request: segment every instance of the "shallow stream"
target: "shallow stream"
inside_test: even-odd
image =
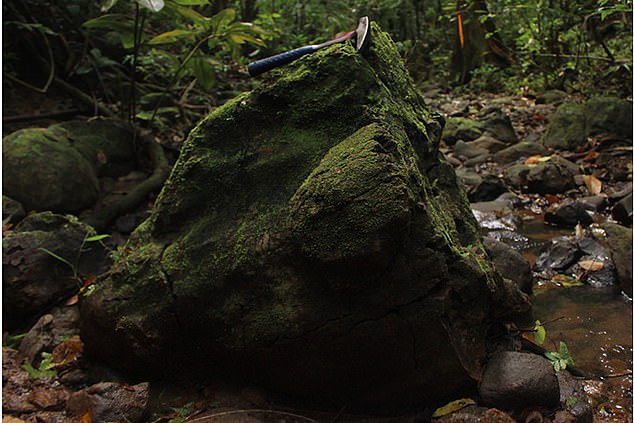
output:
[[[584,382],[584,389],[593,401],[596,421],[631,421],[632,411],[632,299],[621,293],[614,286],[600,287],[585,285],[566,288],[547,283],[534,285],[533,302],[533,316],[544,324],[547,334],[544,348],[557,352],[560,340],[565,342],[576,366],[591,376],[592,380]],[[522,222],[514,228],[504,224],[504,218],[500,218],[501,224],[496,224],[492,221],[480,220],[483,232],[511,245],[534,265],[542,247],[552,239],[563,236],[574,236],[574,230],[555,228],[544,223],[540,215],[528,215],[516,216],[515,222]]]

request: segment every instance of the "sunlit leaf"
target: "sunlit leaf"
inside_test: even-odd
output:
[[[249,43],[261,46],[265,45],[262,41],[255,37],[246,34],[240,33],[232,33],[231,35],[230,33],[230,38],[234,43],[239,44]]]
[[[87,412],[81,416],[80,421],[80,423],[92,423],[92,413],[89,411]]]
[[[171,11],[181,16],[191,20],[195,23],[206,25],[209,20],[210,19],[202,15],[191,8],[186,6],[180,5],[173,1],[166,1],[165,5],[165,9]]]
[[[567,288],[568,287],[582,286],[583,282],[580,281],[573,277],[567,275],[561,274],[557,274],[559,275],[555,275],[552,279],[552,282]]]
[[[136,1],[139,5],[152,11],[153,12],[158,12],[164,7],[164,3],[163,0],[136,0]]]
[[[99,241],[106,238],[107,238],[111,236],[108,234],[100,234],[89,237],[88,237],[83,241],[88,242],[92,242]]]
[[[101,12],[106,12],[112,8],[117,2],[117,0],[105,0],[102,4],[101,8]]]
[[[224,27],[228,25],[235,20],[236,15],[236,11],[231,8],[227,8],[222,10],[213,16],[209,19],[208,26],[214,28],[217,33],[222,32]]]
[[[193,37],[196,33],[193,31],[177,29],[171,31],[165,32],[156,36],[147,42],[151,45],[170,43],[177,41],[182,38],[187,37]]]
[[[448,415],[466,407],[472,405],[476,405],[475,401],[469,398],[463,398],[461,399],[455,400],[435,410],[431,417],[436,418],[444,416]]]
[[[536,320],[534,330],[535,330],[534,335],[534,340],[536,344],[541,345],[544,343],[546,336],[546,331],[544,327],[539,320]]]
[[[598,179],[595,177],[591,175],[583,175],[583,179],[586,186],[590,192],[590,193],[594,195],[598,195],[601,192],[602,188],[602,182]]]
[[[592,272],[600,270],[604,268],[604,263],[600,261],[594,260],[584,260],[578,262],[578,265],[585,270],[588,271]]]

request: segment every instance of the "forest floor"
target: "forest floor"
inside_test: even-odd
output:
[[[271,394],[253,387],[239,387],[219,383],[206,386],[175,386],[168,384],[152,385],[150,400],[151,417],[147,421],[176,423],[185,421],[226,422],[254,422],[377,421],[420,421],[420,415],[410,414],[396,418],[368,418],[346,415],[343,408],[340,413],[325,414],[286,408]],[[66,404],[73,390],[59,389],[62,384],[58,377],[33,378],[21,365],[14,350],[5,344],[6,338],[3,333],[3,420],[10,422],[52,422],[75,421],[65,417]],[[489,105],[499,106],[510,117],[519,140],[535,140],[539,138],[556,106],[555,104],[536,104],[536,97],[504,96],[493,94],[469,94],[458,96],[443,91],[429,91],[425,96],[431,106],[446,116],[473,116]],[[72,100],[60,92],[44,95],[21,90],[8,92],[4,90],[3,136],[19,128],[49,125],[74,116]],[[591,398],[595,422],[632,421],[632,375],[632,342],[630,333],[629,339],[620,339],[624,352],[618,378],[598,378],[588,381],[586,392]],[[632,148],[610,150],[611,159],[597,163],[591,155],[598,143],[583,151],[560,152],[562,156],[584,163],[593,169],[592,174],[605,181],[600,192],[609,193],[621,191],[632,185]],[[115,248],[124,243],[133,227],[143,219],[152,203],[150,198],[148,203],[124,219],[120,219],[107,231],[111,234],[110,247]],[[524,195],[532,214],[539,219],[548,207],[564,200],[570,192],[554,196]],[[82,361],[81,370],[109,380],[121,380],[120,376],[78,357]],[[155,134],[162,143],[172,145],[186,134],[190,128],[180,127],[176,121],[169,140],[161,139],[161,134]],[[631,327],[631,300],[619,299],[630,312],[619,324]],[[628,175],[622,180],[612,180],[606,176],[614,174],[614,169],[621,169]],[[126,180],[119,180],[114,191],[122,192],[128,189]],[[524,253],[534,264],[536,252],[527,248]],[[598,213],[601,219],[611,219],[610,210],[606,209]],[[167,153],[172,164],[177,157],[177,152],[172,150]],[[458,168],[464,167],[461,160],[454,157],[451,162]],[[474,168],[475,172],[490,171],[485,164]],[[552,237],[566,232],[551,233],[547,227],[543,232]],[[448,145],[444,149],[449,156],[453,156],[453,149]],[[549,417],[545,413],[539,421],[547,422]],[[38,114],[50,117],[33,118]],[[91,421],[88,417],[81,422]]]

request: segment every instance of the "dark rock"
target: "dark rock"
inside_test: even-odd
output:
[[[483,177],[481,182],[475,186],[468,187],[468,198],[470,202],[478,202],[494,200],[507,191],[507,190],[502,180],[496,176],[488,174]]]
[[[466,142],[459,139],[454,146],[454,155],[465,158],[472,158],[484,154],[488,154],[488,150],[474,145],[470,142]]]
[[[69,337],[79,334],[79,310],[77,306],[68,306],[70,307],[54,308],[50,314],[43,315],[28,332],[22,340],[19,347],[19,352],[31,362],[43,351],[51,352],[53,347]]]
[[[490,322],[529,304],[513,304],[503,280],[487,261],[477,226],[452,167],[440,160],[439,149],[442,118],[428,110],[408,75],[392,41],[372,23],[372,44],[366,56],[360,56],[348,43],[331,46],[277,70],[258,87],[215,110],[191,132],[149,218],[135,230],[117,258],[116,271],[82,302],[81,336],[87,353],[119,368],[168,377],[194,375],[202,379],[223,373],[327,406],[344,402],[393,410],[406,405],[432,404],[463,388],[473,387],[486,355],[486,333]]]
[[[612,260],[616,268],[616,273],[619,285],[625,294],[632,298],[632,272],[633,264],[632,257],[633,253],[632,244],[632,229],[618,225],[604,222],[603,227],[606,233],[606,237],[610,251]]]
[[[505,169],[505,179],[508,184],[524,192],[544,194],[555,194],[564,192],[567,190],[575,187],[574,176],[579,173],[578,166],[567,160],[557,156],[553,156],[550,160],[538,163],[534,165],[517,164]]]
[[[97,199],[99,186],[95,172],[90,163],[76,150],[72,146],[68,140],[43,129],[28,128],[17,131],[3,138],[3,193],[22,203],[26,210],[65,212],[78,212],[92,206]]]
[[[490,153],[495,153],[508,147],[508,144],[498,140],[488,135],[484,135],[469,143],[469,144],[487,151]]]
[[[127,122],[118,119],[102,118],[96,118],[88,121],[80,120],[67,121],[49,127],[48,131],[52,131],[68,139],[71,146],[82,154],[91,164],[99,176],[109,176],[114,177],[124,175],[130,172],[135,167],[134,130]]]
[[[460,117],[449,117],[447,121],[442,133],[442,139],[449,145],[454,145],[458,140],[467,141],[471,141],[480,137],[484,132],[484,126],[480,123],[471,119]]]
[[[620,200],[613,206],[612,213],[612,217],[617,221],[625,225],[629,225],[632,224],[633,217],[632,213],[633,199],[632,192],[625,197]]]
[[[149,399],[149,383],[141,383],[131,386],[118,383],[102,382],[74,393],[70,397],[66,405],[66,410],[68,414],[78,419],[87,414],[92,416],[91,422],[102,423],[116,421],[141,421],[146,412]]]
[[[477,156],[465,160],[464,165],[469,167],[473,167],[477,165],[485,163],[489,160],[490,156],[489,152],[485,152]]]
[[[539,255],[535,263],[535,271],[542,271],[551,269],[556,270],[565,270],[574,264],[583,256],[583,252],[579,250],[577,243],[573,240],[566,238],[558,238],[551,241],[551,242]]]
[[[612,202],[616,202],[629,195],[632,194],[633,190],[633,184],[630,182],[626,184],[623,188],[608,194],[608,199]]]
[[[548,154],[548,150],[541,144],[534,142],[523,141],[503,149],[494,154],[493,157],[494,161],[503,165],[513,163],[521,159],[525,159],[531,156]]]
[[[548,147],[567,150],[574,150],[586,144],[588,137],[605,132],[613,133],[626,139],[631,139],[632,133],[632,102],[612,97],[597,97],[587,101],[585,104],[565,103],[558,108],[551,118],[543,137],[543,143]]]
[[[486,134],[500,141],[511,143],[516,143],[518,140],[511,121],[510,117],[504,113],[500,107],[492,106],[484,109],[478,114]]]
[[[603,210],[606,204],[606,197],[602,195],[595,195],[593,196],[589,196],[580,198],[576,201],[585,209],[591,211],[599,211]]]
[[[501,352],[496,354],[490,359],[479,386],[479,392],[483,402],[505,410],[521,410],[531,406],[543,406],[549,408],[558,407],[560,394],[557,379],[553,368],[549,361],[543,357],[535,354],[515,352]]]
[[[579,224],[586,227],[593,223],[594,221],[591,215],[587,212],[585,207],[578,201],[571,199],[566,199],[557,205],[555,211],[547,210],[544,215],[544,221],[547,223],[563,227],[568,227],[572,228]]]
[[[22,324],[27,320],[42,313],[59,301],[75,292],[81,283],[77,275],[100,274],[108,264],[107,251],[98,243],[85,243],[84,238],[95,234],[93,229],[71,218],[46,212],[29,215],[17,225],[15,229],[3,237],[3,316],[9,327]]]
[[[496,268],[504,278],[511,280],[517,284],[521,291],[528,294],[532,294],[532,288],[533,282],[531,266],[530,262],[527,260],[518,252],[505,243],[489,237],[484,237],[484,243],[485,249],[493,261]]]
[[[18,222],[23,219],[26,215],[24,208],[21,203],[7,196],[3,195],[2,198],[2,216],[3,222],[14,224]]]
[[[560,421],[569,421],[577,423],[591,423],[593,419],[592,405],[589,398],[586,394],[582,385],[578,380],[571,376],[568,371],[561,371],[556,373],[559,386],[560,396],[560,404],[563,414],[559,417]],[[571,421],[566,419],[572,418]]]
[[[568,98],[568,94],[564,91],[553,89],[555,90],[550,90],[538,95],[535,100],[535,104],[553,104],[557,105],[562,103]]]
[[[53,321],[53,316],[50,314],[46,314],[40,318],[37,322],[29,331],[22,340],[20,344],[19,351],[27,360],[29,362],[33,362],[33,360],[39,356],[41,352],[47,350],[50,352],[54,338],[51,332],[51,325]]]

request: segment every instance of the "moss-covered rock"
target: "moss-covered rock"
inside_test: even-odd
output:
[[[458,140],[469,141],[475,140],[484,134],[485,129],[483,124],[475,120],[461,117],[452,117],[447,119],[446,125],[444,128],[442,135],[443,140],[449,145],[455,144]]]
[[[70,216],[64,216],[47,212],[32,214],[23,219],[14,229],[3,236],[3,280],[2,284],[3,320],[9,328],[22,328],[34,318],[42,314],[54,305],[78,290],[82,282],[79,275],[95,275],[101,273],[107,265],[107,255],[103,246],[95,242],[85,243],[84,239],[95,234],[93,229]]]
[[[26,210],[66,212],[78,212],[93,205],[97,198],[99,187],[95,171],[91,165],[70,143],[68,139],[53,131],[37,128],[27,128],[15,132],[3,138],[3,193],[22,203]]]
[[[510,312],[526,310],[527,299],[507,301],[509,292],[485,255],[475,220],[453,171],[438,152],[442,118],[428,110],[409,77],[391,39],[372,24],[372,45],[364,57],[348,44],[337,45],[305,57],[273,73],[273,78],[214,111],[190,133],[171,175],[158,198],[152,216],[133,233],[127,245],[119,251],[111,276],[82,305],[82,337],[89,353],[124,369],[151,374],[192,375],[207,378],[220,373],[266,385],[288,395],[309,398],[321,405],[372,405],[378,409],[429,403],[475,383],[486,355],[485,338],[490,321]]]
[[[611,97],[595,97],[582,104],[574,103],[564,103],[558,108],[551,118],[542,140],[545,146],[559,149],[574,150],[585,145],[589,137],[605,132],[614,134],[628,140],[632,138],[632,101]]]

